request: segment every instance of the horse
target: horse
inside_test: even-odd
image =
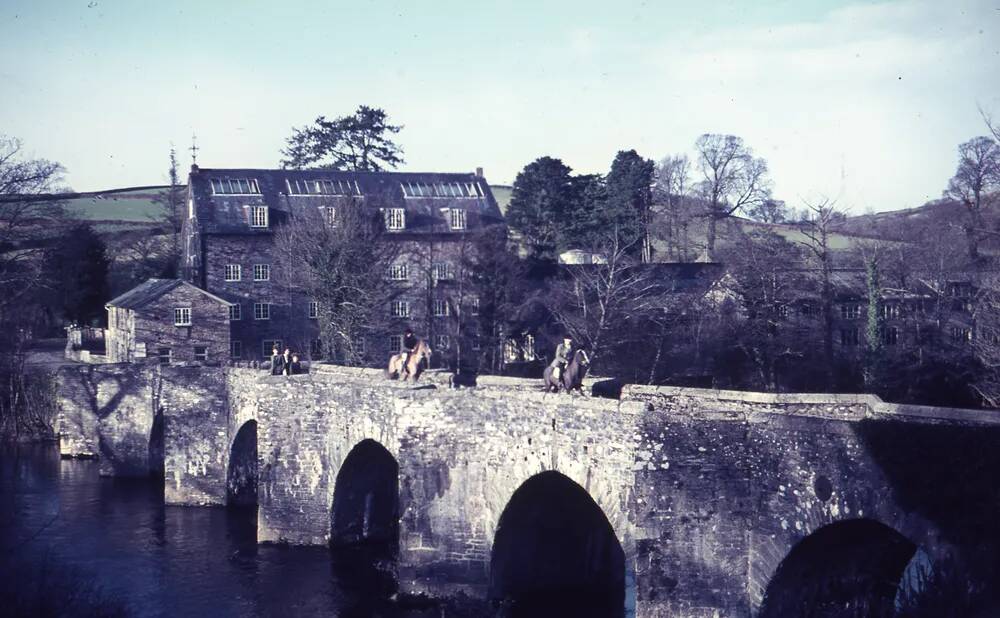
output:
[[[425,358],[429,361],[432,351],[425,341],[419,340],[413,351],[409,356],[409,360],[404,367],[405,354],[401,352],[393,355],[390,359],[385,374],[387,378],[394,379],[409,380],[415,382],[424,368],[422,362]]]
[[[582,383],[588,371],[590,362],[589,357],[583,349],[578,349],[562,373],[558,381],[553,376],[554,367],[551,365],[545,368],[543,373],[544,387],[547,392],[557,392],[561,389],[567,392],[576,390],[582,394]]]

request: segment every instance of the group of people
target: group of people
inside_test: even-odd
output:
[[[302,373],[302,366],[298,355],[291,353],[290,348],[285,348],[282,354],[276,345],[272,350],[270,362],[270,371],[271,375],[294,375]]]

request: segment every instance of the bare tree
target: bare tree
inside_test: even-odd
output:
[[[368,359],[364,342],[375,335],[385,335],[390,303],[399,291],[388,278],[388,269],[399,253],[399,243],[385,238],[383,219],[378,209],[371,204],[358,201],[342,201],[333,208],[302,207],[294,209],[287,223],[278,227],[275,233],[275,246],[279,270],[276,279],[291,298],[305,298],[318,303],[320,336],[325,352],[349,365],[363,364]]]
[[[706,245],[710,257],[715,251],[717,223],[741,209],[747,209],[770,198],[771,185],[766,161],[762,158],[754,157],[751,149],[738,136],[715,134],[702,134],[695,143],[698,157],[697,164],[702,178],[698,185],[699,192],[705,201],[708,229]]]
[[[665,156],[656,167],[653,193],[659,216],[658,235],[665,239],[669,259],[680,261],[689,261],[691,257],[689,230],[694,213],[695,204],[691,192],[691,163],[686,155]]]
[[[553,285],[550,308],[556,320],[566,333],[587,350],[593,363],[603,357],[613,357],[609,350],[613,347],[622,348],[646,336],[636,325],[645,323],[650,316],[664,307],[660,286],[650,269],[639,264],[630,254],[632,247],[622,243],[617,230],[610,232],[604,248],[606,263],[575,265],[566,268],[566,277]]]
[[[965,226],[970,260],[979,260],[979,245],[984,232],[983,217],[985,208],[1000,188],[1000,147],[992,137],[980,136],[959,145],[959,163],[955,175],[950,181],[945,195],[959,201],[965,206],[968,216]]]
[[[819,279],[818,284],[822,330],[823,352],[827,367],[828,381],[832,381],[833,352],[833,301],[834,293],[832,281],[833,255],[830,241],[835,222],[844,216],[833,200],[824,198],[815,202],[804,202],[806,217],[805,225],[801,229],[806,241],[799,242],[807,249],[811,261],[817,266]]]

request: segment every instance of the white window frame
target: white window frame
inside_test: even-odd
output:
[[[208,362],[208,346],[204,345],[199,345],[197,346],[193,346],[193,357],[195,362]],[[203,352],[199,354],[199,349],[203,350]]]
[[[170,365],[172,362],[172,348],[168,347],[158,347],[157,350],[157,354],[158,364],[163,365]]]
[[[337,223],[337,208],[334,206],[327,205],[320,207],[324,222],[330,227],[336,227]]]
[[[406,300],[393,300],[391,303],[390,313],[393,318],[406,318],[410,317],[410,303]]]
[[[242,321],[242,307],[241,303],[233,303],[229,309],[229,317],[230,321]]]
[[[434,348],[438,350],[449,350],[451,343],[451,339],[450,335],[444,334],[435,335],[435,344]]]
[[[393,263],[389,268],[389,279],[393,281],[405,281],[409,280],[408,273],[408,264],[405,262]]]
[[[406,229],[406,210],[403,208],[387,208],[385,211],[385,225],[387,230],[392,230],[396,231]]]
[[[451,281],[455,279],[455,274],[454,265],[450,262],[437,262],[432,265],[432,278],[436,281]]]
[[[270,264],[264,263],[255,263],[253,266],[253,281],[270,281]]]
[[[250,228],[265,229],[269,227],[269,208],[265,205],[252,205],[250,208]]]
[[[230,264],[225,265],[224,279],[228,282],[241,281],[242,271],[240,264]]]
[[[447,299],[435,298],[432,302],[432,313],[434,317],[446,317],[450,316],[450,305]]]
[[[230,343],[230,358],[234,359],[238,359],[242,358],[242,341],[238,340],[232,340]]]
[[[308,306],[308,319],[319,319],[319,305],[318,301],[309,301]]]
[[[261,195],[259,185],[256,178],[239,178],[224,177],[220,178],[210,178],[210,184],[213,195]],[[246,183],[244,192],[244,187],[241,183]],[[234,190],[234,183],[236,183],[236,189]]]
[[[192,325],[192,311],[191,307],[174,307],[174,326],[183,327]]]
[[[271,319],[270,311],[271,303],[254,303],[254,320],[264,321]]]
[[[449,224],[451,230],[463,230],[467,229],[467,219],[466,210],[458,208],[449,209]]]
[[[479,316],[480,310],[480,300],[479,296],[472,296],[469,300],[470,316]]]
[[[398,353],[402,351],[403,347],[403,335],[391,335],[389,338],[389,347],[391,353]]]

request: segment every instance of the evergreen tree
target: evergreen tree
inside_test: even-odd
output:
[[[569,219],[574,209],[576,189],[570,170],[561,160],[545,156],[527,165],[517,176],[513,185],[511,200],[506,215],[509,226],[520,235],[523,244],[534,258],[555,261],[557,249],[566,244],[559,239],[563,230],[572,223]]]
[[[651,160],[644,159],[634,150],[617,152],[606,180],[607,196],[606,206],[603,212],[602,223],[606,229],[617,229],[622,241],[623,246],[635,247],[635,251],[640,254],[643,262],[651,262],[652,250],[650,233],[652,196],[651,191],[654,180],[655,163]]]
[[[81,324],[87,324],[102,318],[104,314],[104,304],[107,300],[107,276],[110,262],[106,254],[105,244],[89,224],[80,223],[71,227],[62,242],[48,251],[45,262],[45,280],[50,287],[50,306],[58,310],[64,319]]]
[[[394,168],[403,163],[402,150],[391,138],[401,130],[403,126],[390,124],[385,110],[361,105],[354,114],[329,120],[320,115],[313,125],[299,129],[293,128],[293,135],[286,140],[287,146],[282,152],[285,156],[282,166],[292,169],[312,168],[357,171],[382,171],[388,168]]]

